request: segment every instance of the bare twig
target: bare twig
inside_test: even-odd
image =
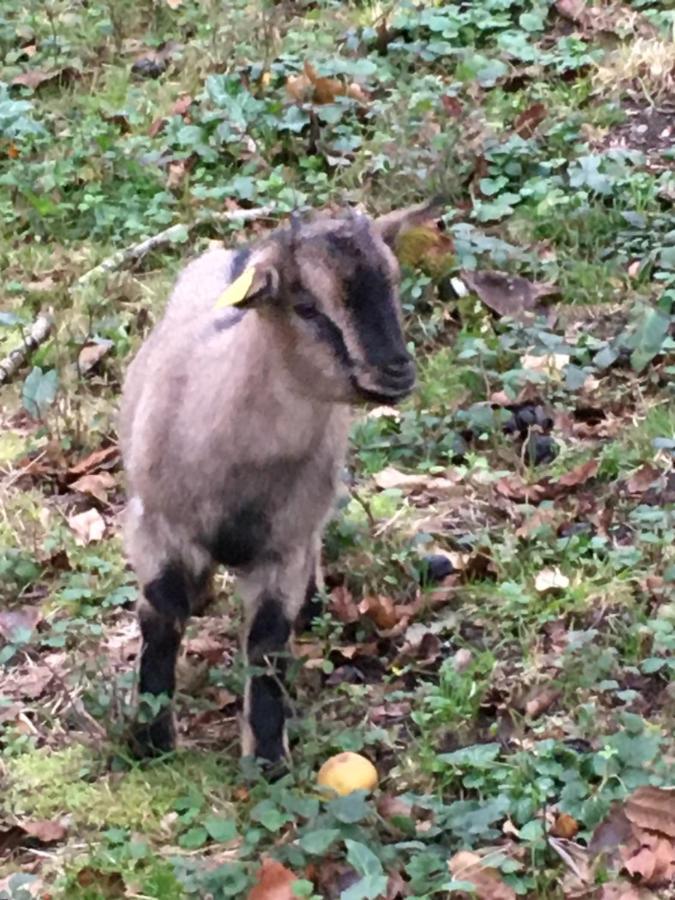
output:
[[[41,313],[32,325],[29,332],[23,338],[23,345],[9,353],[4,359],[0,360],[0,384],[7,382],[22,366],[30,354],[46,341],[50,334],[53,326],[53,320],[48,316]]]
[[[160,248],[180,239],[184,234],[204,224],[256,220],[269,217],[276,211],[275,207],[270,205],[261,207],[214,213],[204,216],[189,224],[176,224],[138,243],[121,250],[109,257],[93,268],[85,273],[78,279],[77,284],[81,286],[86,284],[94,278],[102,274],[119,270],[135,263],[144,257],[149,252]]]

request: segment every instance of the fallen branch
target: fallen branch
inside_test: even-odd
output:
[[[40,315],[32,325],[29,332],[23,336],[24,345],[12,351],[0,362],[0,384],[7,382],[22,366],[30,354],[46,341],[50,334],[54,323],[51,318],[45,315]]]
[[[82,275],[77,281],[77,285],[84,285],[97,276],[106,273],[119,270],[139,261],[149,252],[165,246],[181,239],[185,233],[205,224],[240,221],[251,221],[271,216],[277,210],[272,206],[265,206],[255,208],[213,213],[198,219],[189,225],[181,224],[176,224],[136,244],[121,250],[109,257],[93,268]]]

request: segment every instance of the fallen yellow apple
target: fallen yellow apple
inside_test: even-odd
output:
[[[342,752],[328,759],[321,767],[318,773],[317,781],[320,786],[331,788],[338,794],[344,796],[358,790],[372,790],[378,784],[378,773],[373,764],[365,757],[354,752]]]

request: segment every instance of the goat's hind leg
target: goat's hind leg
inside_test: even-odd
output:
[[[323,587],[323,579],[318,554],[312,567],[306,584],[304,597],[302,605],[294,623],[294,632],[299,635],[310,629],[314,620],[320,616],[324,610],[323,603],[316,597]]]
[[[246,612],[244,651],[247,662],[254,670],[248,678],[245,691],[242,736],[242,753],[275,763],[287,756],[285,675],[287,666],[288,644],[292,626],[303,600],[310,573],[310,556],[300,553],[284,563],[266,568],[240,581],[240,588]]]
[[[144,586],[138,611],[142,638],[139,678],[139,713],[131,735],[131,749],[136,757],[158,756],[175,748],[175,729],[171,702],[175,689],[175,669],[181,641],[190,612],[195,584],[186,570],[181,564],[167,564],[158,576]]]

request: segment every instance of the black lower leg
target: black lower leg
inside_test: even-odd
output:
[[[175,746],[175,733],[170,702],[175,690],[175,668],[186,617],[185,611],[189,606],[185,579],[176,582],[175,574],[167,576],[165,571],[161,576],[144,588],[145,599],[139,611],[142,645],[140,661],[139,686],[140,704],[138,720],[134,728],[131,747],[138,756],[155,755],[170,751]]]
[[[290,631],[290,625],[279,600],[266,597],[261,603],[252,621],[247,640],[247,652],[249,664],[258,668],[263,666],[267,669],[267,673],[253,675],[248,686],[246,716],[253,744],[252,751],[256,757],[271,761],[277,761],[285,755],[285,716],[283,682],[285,662],[281,656],[286,649]]]
[[[313,621],[323,613],[323,604],[317,597],[318,589],[316,577],[313,574],[308,581],[302,606],[294,624],[294,630],[297,635],[310,629]]]

